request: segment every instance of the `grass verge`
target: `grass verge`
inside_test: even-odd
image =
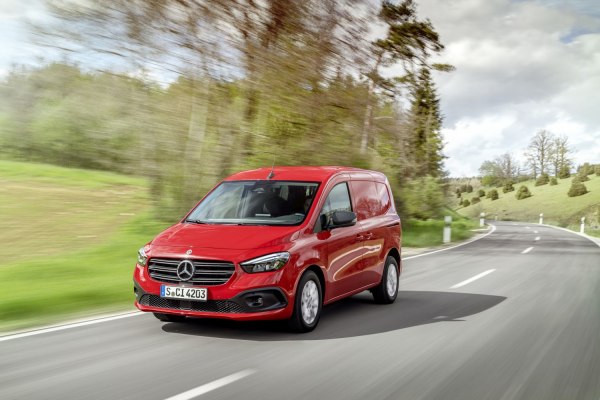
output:
[[[403,230],[402,245],[408,247],[423,247],[434,246],[443,244],[443,235],[444,221],[438,220],[428,220],[424,221],[418,220],[406,220],[402,222]],[[453,212],[448,213],[453,216],[453,220],[451,227],[451,241],[458,241],[470,238],[475,233],[471,230],[479,228],[478,221],[473,220],[460,216]]]
[[[148,215],[140,215],[126,223],[105,243],[93,248],[46,259],[42,262],[36,259],[11,264],[0,268],[0,292],[4,296],[0,306],[0,330],[6,331],[49,323],[82,312],[105,312],[131,308],[133,300],[132,287],[132,275],[135,262],[136,250],[165,228],[164,224],[153,221]]]

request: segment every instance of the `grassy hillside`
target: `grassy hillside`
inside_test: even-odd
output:
[[[131,277],[137,249],[162,229],[162,225],[152,221],[148,215],[150,205],[144,180],[103,172],[61,168],[47,165],[0,161],[0,227],[0,240],[2,251],[0,262],[0,291],[2,298],[0,305],[0,329],[5,330],[48,322],[62,316],[89,310],[114,310],[132,306]]]
[[[489,218],[497,217],[503,220],[532,221],[538,221],[540,212],[544,214],[544,222],[550,224],[566,227],[576,227],[581,217],[586,215],[589,230],[585,232],[598,235],[598,230],[594,230],[591,226],[598,225],[597,215],[600,204],[600,177],[593,175],[589,175],[590,180],[584,183],[590,193],[576,197],[568,197],[567,193],[571,184],[571,178],[557,180],[559,184],[554,186],[546,185],[536,187],[533,180],[528,181],[514,185],[515,191],[503,194],[501,188],[497,188],[500,199],[493,201],[483,198],[481,203],[458,209],[458,212],[469,217],[475,217],[485,211]],[[529,189],[533,196],[522,200],[517,200],[515,196],[516,192],[521,185],[526,185]],[[471,200],[475,193],[463,194],[464,198]],[[486,192],[493,188],[485,187]]]

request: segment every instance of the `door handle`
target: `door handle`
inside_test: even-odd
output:
[[[365,238],[366,237],[361,234],[357,234],[356,237],[357,241],[363,241]]]
[[[374,234],[370,232],[369,232],[364,236],[365,238],[365,240],[369,240],[373,238],[374,236]]]

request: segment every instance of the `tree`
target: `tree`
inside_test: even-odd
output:
[[[399,86],[415,80],[418,69],[429,69],[434,68],[441,71],[450,71],[453,67],[443,64],[429,64],[429,57],[433,54],[439,54],[444,48],[438,34],[429,20],[420,20],[417,15],[416,6],[413,0],[404,0],[396,4],[388,0],[382,2],[379,18],[386,25],[387,31],[385,37],[374,41],[371,48],[373,56],[369,69],[365,74],[367,81],[366,107],[360,145],[361,154],[365,154],[370,138],[373,119],[374,95],[378,89],[393,95]],[[400,65],[405,75],[387,80],[380,73],[381,68],[389,67],[393,65]]]
[[[479,170],[482,177],[482,184],[484,181],[486,185],[494,186],[498,186],[506,182],[513,182],[519,173],[519,163],[512,154],[507,152],[497,157],[493,160],[488,160],[483,162]]]
[[[500,199],[499,198],[498,191],[495,189],[493,189],[487,193],[489,197],[492,201]]]
[[[549,175],[546,173],[542,173],[537,179],[535,183],[535,186],[540,186],[545,185],[549,183],[550,179]]]
[[[551,157],[554,169],[554,174],[555,176],[563,179],[569,177],[570,173],[570,168],[572,164],[572,160],[567,156],[571,151],[568,145],[568,136],[558,136],[553,138],[553,151]]]
[[[533,173],[533,179],[537,178],[538,172],[541,174],[547,173],[548,167],[553,157],[554,151],[554,136],[549,132],[545,130],[541,130],[535,134],[535,136],[531,139],[526,152],[526,156]]]
[[[574,180],[572,183],[570,188],[567,194],[568,194],[569,197],[574,197],[586,194],[588,191],[585,185],[581,182]]]

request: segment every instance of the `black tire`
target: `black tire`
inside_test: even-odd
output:
[[[380,284],[371,290],[373,296],[376,303],[383,304],[389,304],[394,303],[397,297],[398,292],[399,270],[397,261],[392,256],[388,256],[386,260],[382,278]],[[396,288],[395,292],[391,295],[389,294],[387,289],[388,279],[388,268],[395,268],[396,272]]]
[[[160,313],[153,313],[154,316],[161,321],[166,322],[184,322],[186,321],[186,317],[184,316],[168,314]]]
[[[320,281],[315,273],[311,271],[307,271],[303,275],[299,282],[296,292],[293,315],[289,321],[289,327],[293,332],[302,333],[309,332],[315,329],[319,321],[322,309],[323,298],[321,285]],[[309,282],[313,282],[315,284],[318,295],[318,305],[316,311],[316,315],[313,321],[308,324],[303,317],[302,310],[302,295],[305,287]]]

